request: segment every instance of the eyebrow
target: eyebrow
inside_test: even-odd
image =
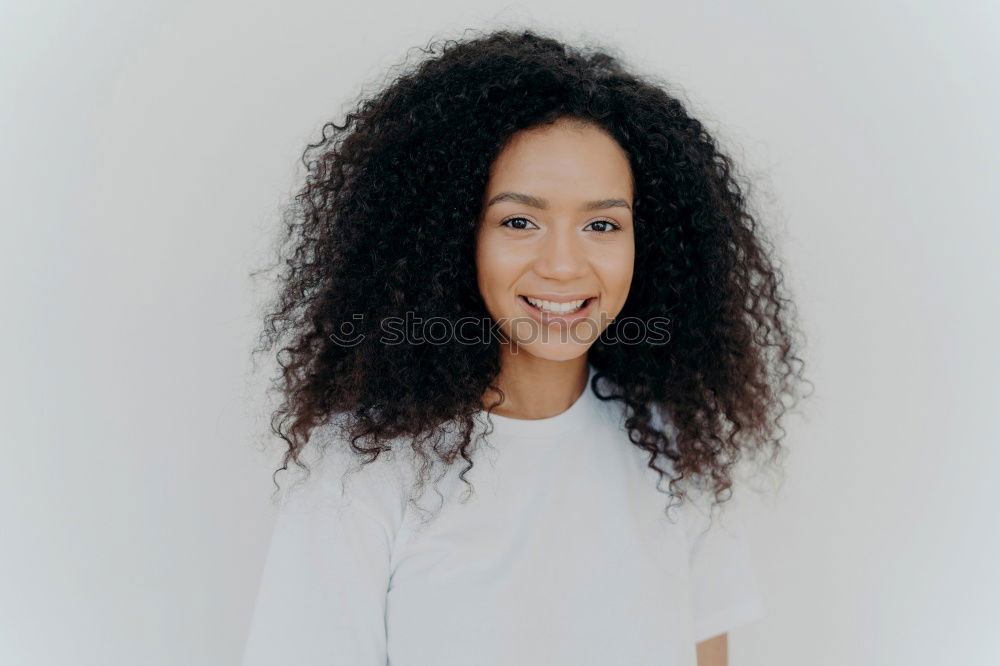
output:
[[[546,199],[523,193],[517,192],[502,192],[491,198],[487,204],[487,208],[496,203],[504,201],[511,201],[520,203],[540,209],[547,209],[549,204]],[[606,198],[598,200],[586,202],[582,205],[581,210],[600,210],[618,207],[625,208],[631,211],[631,207],[624,199],[618,198]]]

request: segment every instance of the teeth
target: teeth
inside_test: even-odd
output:
[[[526,296],[526,300],[533,305],[544,311],[554,314],[568,314],[573,312],[579,310],[586,301],[586,299],[582,299],[563,303],[559,303],[543,300],[531,298]]]

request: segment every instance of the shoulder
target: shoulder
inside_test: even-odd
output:
[[[382,452],[375,458],[357,453],[351,448],[342,416],[336,415],[326,422],[314,428],[308,441],[299,454],[302,466],[290,462],[281,483],[279,510],[313,511],[343,511],[351,507],[376,517],[388,527],[398,527],[402,519],[406,501],[407,475],[404,470],[404,455],[396,448]]]

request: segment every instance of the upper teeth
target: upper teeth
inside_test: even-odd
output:
[[[583,299],[565,302],[560,303],[532,298],[526,296],[525,298],[533,305],[545,311],[557,314],[565,314],[579,309],[587,299]]]

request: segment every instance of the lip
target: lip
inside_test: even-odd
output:
[[[562,303],[594,297],[594,294],[586,293],[568,293],[546,292],[537,292],[528,294],[518,294],[518,296],[527,296],[536,299]]]
[[[590,299],[580,310],[566,315],[558,315],[545,312],[531,305],[525,300],[524,295],[518,295],[517,300],[524,311],[531,317],[545,326],[558,322],[567,325],[572,324],[579,320],[587,318],[593,310],[598,298],[594,296],[581,295],[570,298],[564,296],[562,301],[551,298],[545,298],[542,300],[552,300],[556,302],[563,302],[588,298]],[[530,297],[534,298],[536,297],[533,293]]]

